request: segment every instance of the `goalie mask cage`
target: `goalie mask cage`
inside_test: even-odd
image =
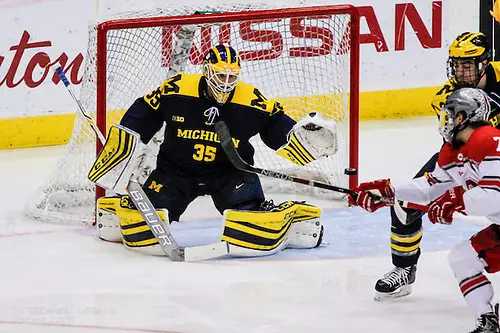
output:
[[[344,175],[344,168],[358,168],[359,21],[355,7],[348,5],[269,9],[268,5],[218,5],[213,6],[183,7],[175,9],[124,13],[90,27],[88,49],[80,100],[86,109],[96,120],[101,132],[105,134],[110,125],[117,123],[127,108],[138,98],[151,91],[176,72],[201,73],[203,58],[209,48],[220,43],[229,43],[240,55],[242,62],[241,80],[255,86],[269,99],[279,101],[288,115],[297,120],[311,112],[321,112],[324,118],[335,120],[338,125],[338,150],[335,155],[315,161],[304,167],[300,167],[277,155],[257,138],[251,140],[255,148],[255,165],[260,167],[345,187],[357,185],[357,176]],[[54,171],[28,203],[27,213],[34,218],[50,222],[93,224],[95,219],[96,188],[86,177],[102,145],[78,111],[72,134],[65,154],[58,163]],[[340,199],[339,194],[275,179],[261,178],[265,192],[297,192]],[[155,166],[155,157],[163,137],[163,129],[149,142],[150,155],[142,165],[139,180],[143,181]],[[103,194],[102,189],[97,189],[97,197]]]

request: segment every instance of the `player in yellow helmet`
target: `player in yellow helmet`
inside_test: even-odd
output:
[[[491,51],[487,40],[483,33],[474,33],[466,32],[457,37],[452,43],[449,49],[449,54],[447,70],[448,74],[448,78],[455,88],[459,87],[486,88],[487,78],[486,74],[488,66],[492,60]],[[492,63],[490,67],[490,71],[495,71],[495,66],[498,70],[498,63]],[[490,80],[490,83],[495,83]]]
[[[239,77],[241,70],[241,66],[240,59],[234,49],[228,46],[220,45],[210,50],[204,59],[203,64],[203,76],[205,77],[208,87],[208,92],[218,104],[224,104],[227,100],[239,81]]]
[[[438,117],[442,108],[445,104],[447,97],[456,90],[464,87],[479,88],[488,94],[491,107],[489,120],[495,127],[499,127],[500,99],[500,62],[492,62],[491,49],[485,36],[479,32],[466,32],[459,35],[452,43],[449,48],[449,57],[447,63],[447,70],[448,80],[438,91],[431,104]],[[422,212],[406,210],[406,220],[412,222],[408,224],[403,224],[391,206],[391,234],[390,238],[392,257],[394,268],[377,281],[375,287],[376,292],[375,299],[379,300],[406,296],[411,293],[411,284],[416,280],[416,267],[420,254],[420,245],[423,231],[422,226]],[[434,170],[438,157],[436,152],[415,176],[417,178]]]
[[[447,72],[448,80],[437,93],[432,102],[432,106],[438,117],[440,111],[449,95],[455,90],[459,88],[466,87],[478,88],[484,90],[494,100],[498,102],[500,99],[500,62],[492,60],[491,48],[484,34],[480,32],[475,33],[465,32],[457,37],[452,43],[449,48],[449,55],[447,63]],[[493,124],[497,126],[498,122]]]

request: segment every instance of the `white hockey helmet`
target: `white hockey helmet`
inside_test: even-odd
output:
[[[488,120],[491,109],[488,96],[483,90],[474,88],[462,88],[455,91],[449,96],[447,98],[445,104],[441,110],[440,115],[440,121],[439,132],[446,142],[451,142],[456,133],[464,128],[473,122],[480,121],[486,121]],[[463,118],[459,124],[455,124],[456,117],[461,113]]]

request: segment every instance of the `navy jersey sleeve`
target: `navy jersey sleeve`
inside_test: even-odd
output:
[[[487,79],[485,88],[483,90],[488,94],[491,110],[489,116],[489,122],[495,127],[500,128],[500,62],[496,61],[494,62],[490,62],[486,69],[486,79]]]
[[[277,101],[274,105],[273,111],[269,117],[269,118],[262,130],[261,129],[260,134],[261,138],[265,144],[269,147],[274,150],[278,149],[287,142],[287,135],[292,128],[296,122],[291,118],[283,112],[283,109]]]
[[[151,139],[161,128],[163,124],[163,118],[162,113],[158,110],[154,110],[142,97],[137,99],[134,103],[126,112],[121,120],[120,124],[140,134],[142,143],[147,144]]]

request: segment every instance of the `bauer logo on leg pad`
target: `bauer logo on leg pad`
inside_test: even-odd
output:
[[[163,246],[168,245],[172,245],[173,243],[171,236],[168,231],[168,227],[160,220],[156,216],[154,207],[150,203],[138,190],[128,190],[132,198],[138,209],[144,217],[154,235],[160,241]]]
[[[138,214],[132,214],[126,217],[125,216],[120,219],[120,225],[121,233],[123,237],[123,243],[129,247],[129,248],[150,246],[158,244],[158,241],[143,218],[138,211],[134,212]],[[161,219],[163,224],[168,223],[168,214],[166,210],[156,210]]]

